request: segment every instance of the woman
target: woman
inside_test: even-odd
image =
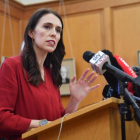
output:
[[[1,67],[0,72],[0,136],[9,139],[16,140],[20,140],[22,133],[38,127],[44,123],[55,120],[61,117],[65,114],[74,112],[77,108],[82,99],[84,99],[89,92],[94,89],[98,87],[99,85],[88,87],[93,83],[97,76],[92,77],[94,73],[93,71],[87,76],[86,81],[84,80],[86,76],[89,71],[89,69],[86,70],[78,81],[74,83],[76,76],[73,77],[70,82],[70,100],[65,110],[64,109],[61,102],[59,88],[62,83],[62,78],[60,74],[61,63],[63,58],[65,54],[65,48],[63,42],[63,23],[61,17],[54,11],[50,9],[39,9],[34,13],[30,19],[25,31],[24,38],[25,44],[21,55],[8,58],[4,61]]]

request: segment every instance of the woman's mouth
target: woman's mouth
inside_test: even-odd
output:
[[[55,45],[55,41],[51,40],[47,41],[47,42],[50,46],[54,46]]]

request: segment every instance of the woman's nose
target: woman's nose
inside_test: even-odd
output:
[[[53,27],[50,34],[54,36],[56,36],[56,29],[54,28]]]

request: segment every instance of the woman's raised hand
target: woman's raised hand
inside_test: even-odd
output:
[[[87,95],[89,92],[95,89],[101,85],[99,84],[98,84],[94,86],[90,87],[91,84],[96,80],[97,76],[98,75],[93,76],[94,74],[93,70],[86,78],[86,76],[90,69],[88,69],[90,68],[86,69],[80,78],[76,83],[74,82],[76,78],[76,76],[75,76],[71,79],[70,83],[69,87],[70,85],[70,92],[71,98],[75,99],[77,102],[81,102]]]

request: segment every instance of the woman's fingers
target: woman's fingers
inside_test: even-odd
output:
[[[86,69],[82,75],[79,80],[84,80],[86,76],[90,69],[88,69],[90,68]]]
[[[96,80],[97,76],[96,74],[93,78],[92,77],[94,75],[95,72],[93,71],[86,77],[87,74],[89,72],[90,69],[88,68],[84,72],[77,82],[78,83],[80,82],[81,83],[81,81],[83,81],[87,83],[89,87]],[[76,76],[73,77],[73,78],[72,77],[70,82],[71,85],[74,85],[75,83]],[[93,89],[96,88],[96,86],[95,87],[92,87]],[[97,87],[99,87],[97,86]],[[86,77],[86,78],[85,77]]]
[[[96,85],[89,88],[89,92],[99,87],[101,85],[99,84]]]
[[[70,85],[71,83],[73,85],[76,78],[76,75],[72,77],[70,81]]]
[[[88,82],[90,86],[95,80],[96,80],[98,76],[96,75]]]
[[[93,70],[87,77],[85,80],[86,82],[90,82],[89,81],[94,74]]]
[[[86,80],[85,78],[90,69],[89,68],[85,70],[85,71],[79,80],[82,80],[89,84],[88,85],[91,85],[96,79],[97,78],[97,75],[95,75],[94,77],[92,78],[93,75],[94,75],[95,72],[93,71],[87,76]],[[92,78],[92,79],[91,78]]]

